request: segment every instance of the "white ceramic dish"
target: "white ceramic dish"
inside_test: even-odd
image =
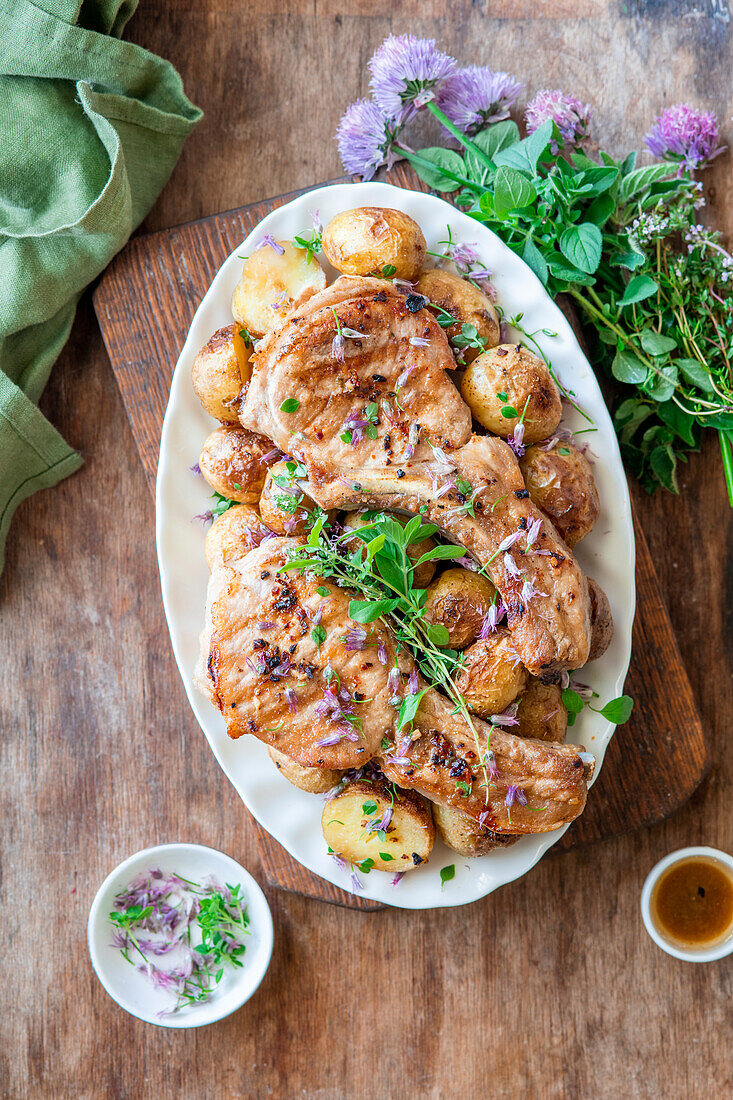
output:
[[[611,420],[592,371],[568,323],[532,271],[491,232],[439,198],[378,183],[334,185],[314,190],[269,214],[222,265],[196,313],[175,370],[162,434],[156,494],[156,530],[163,599],[175,655],[191,705],[216,757],[253,815],[296,859],[312,871],[340,887],[349,889],[349,876],[329,858],[320,830],[321,799],[292,787],[274,768],[263,745],[254,738],[228,739],[221,715],[193,688],[192,677],[203,619],[208,572],[204,557],[205,529],[191,518],[210,507],[210,487],[189,471],[214,423],[201,408],[191,386],[190,375],[194,355],[216,329],[231,322],[230,301],[241,272],[241,256],[249,254],[265,233],[284,240],[311,230],[312,213],[317,209],[324,224],[337,212],[364,205],[400,208],[418,221],[432,250],[443,240],[449,223],[455,242],[477,243],[507,317],[523,312],[523,326],[536,336],[562,380],[593,420],[596,431],[585,437],[596,456],[594,470],[601,501],[601,516],[592,534],[579,546],[578,557],[585,570],[597,579],[609,597],[616,629],[610,649],[580,677],[591,684],[604,702],[621,694],[628,666],[635,604],[633,527],[627,485]],[[541,836],[525,837],[513,846],[470,862],[437,843],[428,864],[407,874],[395,888],[385,872],[362,875],[363,895],[395,906],[420,909],[459,905],[476,900],[526,873],[565,830],[561,829]],[[587,708],[570,732],[569,740],[582,744],[596,756],[596,779],[614,726]],[[588,426],[580,415],[569,408],[562,424],[574,431]],[[455,878],[441,889],[440,868],[455,863]]]
[[[156,846],[140,851],[119,864],[104,881],[91,906],[88,922],[88,945],[94,970],[108,994],[125,1010],[143,1021],[167,1028],[183,1029],[199,1027],[215,1022],[231,1014],[249,1000],[260,984],[269,966],[273,947],[273,923],[268,903],[261,889],[249,873],[230,857],[214,849],[194,844],[173,843]],[[195,882],[211,875],[234,886],[241,885],[250,919],[251,935],[247,937],[241,970],[229,967],[210,1000],[169,1014],[171,994],[154,988],[147,977],[139,972],[124,959],[119,950],[110,945],[114,929],[109,917],[116,894],[126,887],[135,875],[158,867],[165,873],[174,872]]]
[[[723,851],[709,847],[702,846],[684,848],[669,854],[656,864],[647,877],[642,890],[641,901],[642,918],[647,931],[656,944],[668,954],[680,960],[699,963],[715,961],[733,954],[733,930],[723,940],[711,946],[698,949],[686,949],[678,947],[663,936],[657,928],[652,917],[651,908],[651,899],[653,890],[661,875],[671,866],[690,857],[702,856],[723,864],[733,871],[733,856]]]

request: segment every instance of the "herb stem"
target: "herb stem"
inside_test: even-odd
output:
[[[427,159],[401,145],[395,146],[405,158],[412,163],[430,171],[432,173],[438,173],[465,187],[477,195],[483,194],[484,190],[481,186],[473,182],[465,177],[461,176],[442,166],[438,166]]]
[[[720,429],[718,433],[720,442],[723,461],[724,474],[728,493],[729,503],[733,509],[733,454],[731,449],[733,446],[733,432]]]
[[[485,152],[461,131],[454,124],[437,105],[434,101],[430,101],[427,105],[429,111],[456,139],[467,150],[472,152],[486,167],[492,171],[496,170],[495,164]]]

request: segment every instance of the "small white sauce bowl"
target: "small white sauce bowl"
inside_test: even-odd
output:
[[[269,966],[273,947],[273,923],[268,903],[262,891],[250,874],[229,856],[208,847],[183,842],[156,846],[140,851],[119,864],[105,880],[92,903],[88,923],[88,943],[92,964],[100,981],[111,998],[130,1014],[146,1022],[169,1028],[195,1028],[221,1020],[242,1006],[258,988]],[[136,874],[157,868],[178,874],[193,881],[200,881],[208,875],[215,875],[220,881],[241,886],[250,921],[242,969],[228,966],[208,1001],[185,1007],[174,1013],[164,1013],[172,1006],[172,993],[156,989],[147,977],[126,961],[119,950],[110,945],[115,930],[109,918],[116,894],[125,888]]]
[[[686,949],[678,947],[663,936],[654,923],[651,911],[651,899],[654,888],[660,877],[669,867],[691,857],[705,857],[719,861],[733,871],[733,856],[720,850],[709,847],[702,846],[684,848],[669,854],[655,865],[647,877],[642,890],[641,899],[641,912],[646,930],[657,945],[668,954],[680,960],[700,963],[719,960],[733,953],[733,928],[724,939],[713,946],[696,949]]]

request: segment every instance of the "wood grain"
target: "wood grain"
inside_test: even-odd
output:
[[[266,214],[294,196],[287,195],[136,239],[119,255],[102,278],[94,296],[95,309],[151,489],[154,484],[159,439],[172,372],[195,309],[222,261]],[[586,811],[558,843],[560,851],[653,824],[678,809],[700,783],[710,763],[702,727],[659,588],[646,541],[637,523],[637,610],[629,688],[637,703],[630,722],[617,731],[601,776],[590,797]],[[372,903],[346,894],[301,868],[263,829],[257,827],[261,855],[269,883],[354,907],[377,907]],[[422,187],[410,169],[398,165],[389,178],[399,186]]]
[[[129,1017],[110,1001],[91,971],[84,935],[89,906],[100,882],[119,860],[150,843],[190,839],[229,851],[261,879],[259,853],[243,805],[213,758],[193,718],[172,658],[159,594],[151,498],[88,296],[41,405],[45,413],[87,460],[80,473],[21,505],[11,530],[0,588],[0,815],[0,961],[7,993],[0,1020],[0,1094],[4,1100],[197,1100],[213,1098],[340,1100],[442,1100],[451,1096],[542,1100],[649,1100],[731,1096],[729,960],[699,967],[669,959],[647,938],[639,916],[639,892],[649,868],[671,849],[698,842],[733,849],[733,756],[729,750],[733,694],[733,524],[723,489],[717,441],[709,438],[681,473],[680,497],[636,495],[636,505],[713,754],[714,769],[689,802],[664,824],[543,860],[530,874],[481,902],[456,910],[363,914],[266,887],[277,932],[272,967],[254,998],[234,1017],[196,1033],[162,1031]],[[525,79],[529,91],[560,86],[593,104],[597,138],[615,154],[638,145],[659,107],[683,99],[720,113],[725,144],[733,140],[732,53],[726,3],[647,0],[480,4],[467,0],[341,1],[201,0],[196,5],[145,0],[125,34],[176,63],[189,93],[207,111],[145,227],[151,232],[340,174],[331,135],[344,104],[366,92],[364,61],[389,31],[433,35],[464,63],[490,64]],[[728,155],[719,159],[706,190],[710,215],[733,236],[733,176]],[[677,736],[673,711],[667,737]]]

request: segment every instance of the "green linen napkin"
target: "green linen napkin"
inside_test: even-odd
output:
[[[138,0],[0,0],[0,571],[8,527],[15,508],[36,490],[54,485],[81,465],[82,457],[69,447],[36,407],[54,362],[68,337],[81,291],[101,272],[147,214],[174,167],[184,141],[202,113],[186,99],[178,73],[168,62],[119,37]]]

